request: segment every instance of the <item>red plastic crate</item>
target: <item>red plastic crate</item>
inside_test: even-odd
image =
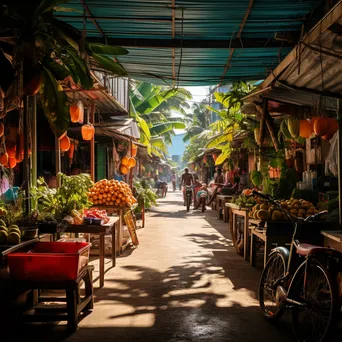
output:
[[[76,279],[83,268],[88,264],[89,256],[90,244],[86,242],[37,242],[29,252],[16,252],[8,254],[8,261],[11,278],[18,280],[27,280],[34,281],[38,280],[49,281],[59,281],[72,280]]]

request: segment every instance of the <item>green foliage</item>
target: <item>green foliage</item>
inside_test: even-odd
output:
[[[142,204],[144,200],[145,205],[145,209],[149,209],[152,207],[157,205],[157,199],[158,197],[153,190],[152,186],[150,181],[144,180],[138,180],[138,179],[134,181],[134,194],[138,201],[138,205],[135,209],[135,213],[140,213],[142,210]]]
[[[71,0],[36,0],[23,2],[18,0],[6,1],[0,9],[0,36],[9,37],[15,44],[8,44],[6,39],[0,39],[0,49],[14,57],[11,61],[14,69],[19,75],[23,66],[24,80],[28,84],[37,76],[41,75],[41,82],[40,95],[43,109],[53,131],[58,136],[65,132],[70,123],[67,98],[61,86],[60,82],[70,77],[73,82],[84,89],[90,89],[94,86],[88,64],[88,56],[92,57],[101,69],[120,75],[127,74],[122,66],[107,55],[120,55],[129,53],[125,49],[101,44],[91,44],[86,42],[79,31],[66,23],[53,18],[53,11],[56,6],[60,10],[67,11],[72,9],[58,7],[61,4],[67,4]],[[6,100],[11,101],[16,98],[17,86],[12,86]],[[17,80],[14,76],[10,82],[16,85]]]
[[[37,187],[31,188],[31,193],[36,206],[34,210],[38,212],[40,219],[44,219],[47,214],[52,215],[57,220],[61,220],[74,209],[81,210],[92,206],[88,199],[87,193],[93,184],[88,174],[83,174],[72,176],[66,176],[65,174],[59,173],[58,177],[62,185],[57,189],[50,189],[42,177],[37,180]]]

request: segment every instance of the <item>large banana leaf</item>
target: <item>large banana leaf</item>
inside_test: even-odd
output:
[[[45,57],[43,60],[43,64],[53,75],[56,79],[57,80],[63,80],[69,76],[70,75],[70,71],[65,67],[65,65],[58,63],[53,59],[49,57],[45,56]]]
[[[93,52],[91,55],[100,65],[103,69],[112,73],[119,76],[126,76],[127,74],[126,70],[123,68],[121,64],[115,61],[111,58],[107,56],[104,56],[100,54],[96,53]]]
[[[164,133],[174,129],[183,129],[186,127],[184,123],[182,122],[164,122],[166,123],[162,123],[155,125],[152,127],[150,129],[151,136],[158,136],[163,134]]]
[[[43,67],[42,72],[42,85],[40,90],[41,100],[45,115],[53,131],[57,137],[61,136],[67,129],[70,123],[70,118],[68,106],[68,100],[66,94],[56,81],[55,77],[53,75],[47,68]]]
[[[43,0],[38,7],[36,11],[36,16],[38,16],[45,13],[53,10],[54,8],[60,4],[65,4],[70,2],[70,0]]]
[[[153,92],[153,85],[149,83],[145,82],[141,82],[143,83],[140,83],[136,90],[139,95],[138,95],[135,93],[131,94],[131,101],[133,106],[137,109],[139,105],[145,101],[145,99],[146,99],[152,96]]]
[[[94,53],[102,55],[113,55],[111,56],[120,55],[124,55],[128,54],[128,50],[125,49],[121,47],[118,47],[104,44],[96,43],[87,43],[86,46],[87,51],[91,53]]]

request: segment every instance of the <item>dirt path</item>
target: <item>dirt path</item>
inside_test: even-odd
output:
[[[165,200],[160,200],[159,206],[148,214],[146,228],[137,231],[140,241],[139,248],[127,252],[117,260],[117,267],[107,271],[104,289],[95,289],[95,310],[82,320],[76,333],[66,338],[68,342],[105,341],[172,341],[176,342],[191,341],[232,341],[236,342],[255,341],[293,341],[289,319],[285,318],[278,327],[273,327],[262,318],[255,295],[260,274],[260,269],[251,268],[234,250],[228,237],[228,224],[216,220],[216,213],[208,209],[204,215],[199,211],[186,212],[182,204],[180,192],[168,194]],[[43,341],[62,341],[65,337],[63,327],[57,326],[50,335],[51,327],[47,327],[46,334],[51,336]],[[35,341],[41,340],[37,335],[44,336],[41,327],[36,330]]]

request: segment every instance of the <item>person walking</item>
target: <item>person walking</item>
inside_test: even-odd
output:
[[[174,193],[176,190],[176,181],[177,177],[175,171],[173,171],[172,174],[171,179],[173,190]]]
[[[189,173],[189,169],[187,168],[184,169],[184,174],[182,175],[181,182],[182,187],[183,185],[182,191],[183,189],[183,194],[184,206],[185,204],[185,198],[186,190],[186,186],[193,186],[194,184],[194,180],[192,174]]]

